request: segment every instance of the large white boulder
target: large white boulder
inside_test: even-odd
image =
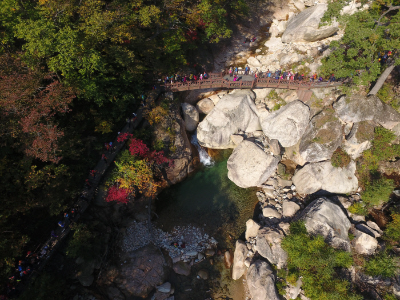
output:
[[[232,272],[232,276],[233,280],[236,280],[240,278],[244,273],[246,269],[246,267],[244,264],[245,258],[246,260],[248,250],[244,242],[239,240],[237,240],[234,255],[233,265]]]
[[[260,230],[260,225],[253,220],[254,219],[249,219],[246,223],[246,228],[245,237],[248,242],[251,238],[255,238],[257,235],[259,228]]]
[[[348,235],[348,230],[350,229],[351,225],[350,221],[342,210],[340,206],[334,203],[325,197],[314,200],[301,214],[300,219],[304,221],[308,233],[315,235],[322,235],[325,239],[326,242],[335,248],[350,251],[350,241]]]
[[[266,261],[256,260],[250,266],[247,272],[247,284],[252,300],[278,300],[280,299],[275,286],[275,277],[274,272],[270,265]]]
[[[210,99],[209,98],[205,98],[205,99],[200,100],[196,105],[197,110],[201,113],[206,114],[210,113],[211,111],[215,106],[214,102]]]
[[[228,178],[240,187],[245,188],[258,186],[259,187],[271,176],[277,167],[279,159],[265,152],[258,146],[254,143],[248,140],[245,140],[236,147],[227,162],[228,172]]]
[[[182,103],[181,105],[183,113],[185,125],[187,131],[194,131],[196,128],[198,124],[199,120],[199,113],[196,108],[192,105],[187,103]]]
[[[298,193],[303,194],[311,194],[316,192],[319,190],[324,190],[332,193],[343,194],[349,193],[358,190],[358,180],[355,175],[356,167],[355,161],[351,161],[348,166],[341,168],[342,167],[334,168],[329,160],[325,162],[313,163],[306,165],[295,174],[292,179],[296,187]]]
[[[364,151],[368,149],[372,146],[371,142],[374,136],[374,126],[375,128],[374,122],[370,121],[364,121],[362,122],[353,124],[353,126],[350,132],[346,137],[346,139],[342,147],[350,156],[354,160],[361,156]]]
[[[285,217],[292,217],[300,210],[300,206],[296,203],[291,201],[283,201],[282,206],[282,215]]]
[[[281,50],[285,48],[285,46],[282,41],[281,37],[272,37],[263,45],[269,48],[267,49],[271,52],[272,51],[276,51]]]
[[[250,65],[252,67],[261,67],[262,65],[258,59],[252,56],[248,58],[247,61],[248,65]]]
[[[395,109],[381,101],[377,96],[371,95],[366,97],[364,96],[355,94],[350,97],[344,96],[339,99],[333,106],[338,116],[342,121],[355,123],[363,121],[369,121],[373,120],[388,129],[392,129],[400,123],[400,114]]]
[[[282,249],[281,244],[282,240],[284,237],[283,233],[282,233],[276,229],[265,227],[258,231],[256,240],[255,249],[260,255],[268,260],[272,264],[276,265],[278,269],[280,269],[286,266],[288,256],[286,252]]]
[[[240,131],[249,132],[253,132],[261,129],[257,113],[257,109],[253,101],[256,95],[250,90],[236,90],[237,92],[229,94],[223,96],[213,109],[198,126],[197,131],[197,137],[200,145],[204,147],[218,149],[234,148],[236,146],[230,138],[232,134],[235,134]]]
[[[286,43],[299,42],[312,42],[324,39],[332,35],[338,31],[338,27],[336,25],[326,26],[319,28],[320,21],[328,7],[328,4],[319,4],[306,9],[297,15],[289,19],[286,29],[282,36],[282,42]]]
[[[277,111],[267,115],[263,115],[260,119],[262,129],[265,135],[272,139],[277,139],[283,147],[289,147],[295,145],[300,139],[304,133],[309,123],[310,111],[309,107],[300,101],[294,101],[282,107]]]
[[[370,235],[358,230],[355,230],[356,234],[355,233],[355,237],[352,242],[354,247],[354,250],[358,253],[364,255],[370,255],[374,254],[378,246],[378,242],[375,238]]]

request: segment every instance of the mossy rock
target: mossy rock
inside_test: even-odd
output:
[[[358,142],[361,143],[365,141],[369,141],[373,140],[374,136],[374,130],[375,126],[374,126],[373,122],[369,121],[363,121],[358,123],[358,128],[356,133],[356,137]]]
[[[342,126],[333,109],[328,108],[312,118],[308,127],[300,142],[299,151],[304,160],[310,162],[316,162],[330,159],[333,153],[342,143]]]

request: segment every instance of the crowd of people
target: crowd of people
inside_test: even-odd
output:
[[[167,76],[164,79],[164,83],[166,84],[170,83],[173,84],[179,82],[185,82],[201,80],[205,80],[209,79],[209,74],[208,76],[207,72],[203,72],[205,73],[199,73],[195,74],[191,73],[188,75],[184,75],[182,76],[178,74]]]
[[[331,74],[327,80],[320,76],[315,73],[310,76],[306,75],[303,73],[281,70],[272,71],[268,70],[264,72],[257,70],[251,70],[249,66],[246,66],[244,70],[240,69],[237,67],[230,67],[228,71],[224,74],[229,74],[233,81],[238,81],[242,79],[241,75],[251,76],[256,79],[259,78],[268,78],[280,80],[306,81],[315,82],[325,82],[323,81],[335,82],[336,78],[334,74]],[[164,80],[165,85],[170,84],[191,82],[201,80],[199,81],[210,79],[209,75],[205,72],[204,73],[184,75],[182,76],[177,74],[165,77]]]
[[[239,74],[243,72],[244,75],[250,75],[256,78],[268,78],[280,80],[294,80],[299,81],[308,80],[311,82],[323,82],[324,78],[322,76],[318,76],[316,72],[310,76],[306,75],[303,73],[288,71],[283,70],[283,71],[279,69],[273,72],[268,69],[266,72],[259,71],[258,69],[252,71],[248,65],[247,65],[243,71],[238,69],[238,67],[230,67],[228,71],[230,77],[233,77],[233,81],[239,81]],[[327,81],[331,82],[337,81],[333,73]]]
[[[57,224],[58,228],[51,230],[49,238],[44,245],[42,244],[32,251],[27,251],[26,255],[19,258],[18,262],[16,262],[14,271],[9,278],[6,285],[0,293],[0,300],[6,300],[10,298],[14,298],[18,294],[17,289],[18,284],[27,280],[29,276],[39,268],[57,243],[60,237],[64,234],[65,230],[73,224],[77,218],[78,214],[82,212],[83,206],[88,206],[83,203],[88,203],[89,199],[83,193],[76,198],[72,208],[64,212]],[[104,144],[104,151],[101,156],[101,160],[108,166],[108,156],[116,151],[116,145],[112,142]],[[85,181],[85,187],[87,193],[92,189],[92,185],[96,179],[98,171],[96,170],[90,170],[88,178]],[[129,131],[131,129],[137,117],[137,113],[132,113],[132,115],[126,118]],[[142,99],[142,103],[147,99],[143,94]]]
[[[25,256],[20,258],[16,264],[14,271],[9,278],[2,295],[0,295],[0,300],[4,300],[10,298],[12,298],[17,295],[17,285],[22,282],[25,282],[32,273],[36,271],[43,262],[48,256],[49,252],[51,252],[56,244],[59,235],[63,234],[67,227],[72,225],[82,208],[81,201],[89,202],[88,200],[82,193],[76,200],[72,208],[63,213],[63,217],[57,224],[61,229],[57,229],[51,230],[50,237],[42,247],[38,246],[36,249],[27,251]]]

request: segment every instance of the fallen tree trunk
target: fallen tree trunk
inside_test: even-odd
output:
[[[395,66],[393,63],[391,66],[387,67],[383,73],[380,76],[376,82],[376,83],[369,93],[367,94],[370,95],[376,95],[377,93],[383,85],[387,78],[395,67]]]

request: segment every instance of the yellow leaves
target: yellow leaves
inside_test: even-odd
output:
[[[168,115],[168,111],[163,108],[159,106],[157,106],[151,110],[146,114],[146,118],[152,126],[153,125],[160,123],[165,116]]]
[[[154,182],[153,173],[146,159],[138,161],[131,163],[124,163],[126,164],[115,162],[118,169],[118,179],[115,181],[119,183],[119,187],[127,189],[131,193],[135,193],[135,189],[140,193],[148,197],[153,197],[161,183]]]
[[[157,23],[159,16],[161,13],[160,9],[157,7],[153,5],[149,5],[144,7],[139,10],[139,20],[141,25],[147,27],[145,26],[149,26],[152,22]]]
[[[374,33],[372,33],[369,38],[370,43],[372,43],[372,44],[376,42],[380,37],[378,34]]]
[[[48,1],[49,0],[39,0],[39,4],[42,5],[46,4]]]
[[[112,132],[112,128],[114,124],[110,121],[103,120],[102,122],[101,120],[97,126],[96,125],[95,132],[101,132],[103,134],[107,133]]]

